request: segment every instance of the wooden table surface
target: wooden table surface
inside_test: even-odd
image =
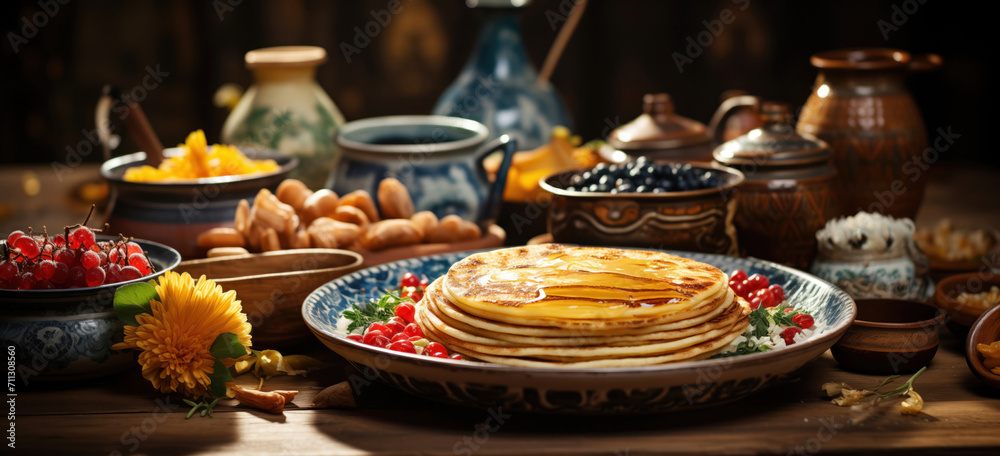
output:
[[[315,454],[410,454],[489,455],[512,454],[627,455],[679,453],[740,454],[890,453],[911,454],[998,454],[1000,447],[1000,392],[979,383],[966,366],[960,341],[944,329],[937,357],[914,385],[925,401],[924,414],[904,417],[898,413],[898,401],[882,404],[875,415],[854,424],[850,409],[834,406],[820,393],[820,386],[827,381],[842,381],[858,387],[873,386],[880,377],[844,372],[828,352],[803,370],[797,379],[729,405],[693,412],[644,416],[555,416],[512,413],[494,433],[482,430],[490,411],[427,402],[377,384],[363,389],[362,405],[354,409],[313,409],[312,398],[322,389],[347,378],[354,370],[341,359],[314,341],[282,352],[314,354],[331,365],[306,377],[276,377],[267,382],[272,389],[296,389],[301,392],[281,416],[246,408],[230,400],[220,402],[212,418],[184,418],[187,408],[178,397],[159,394],[140,376],[139,367],[98,380],[75,384],[31,384],[19,390],[15,398],[16,452],[22,454],[101,454],[120,455],[243,454],[254,455]],[[939,217],[950,216],[958,226],[1000,228],[1000,206],[995,202],[997,170],[942,165],[935,175],[917,223],[931,226]],[[18,196],[20,175],[29,170],[39,178],[43,190],[64,189],[75,183],[54,181],[42,167],[7,167],[0,171],[4,195],[14,195],[0,211],[0,227],[4,232],[44,220],[59,220],[87,208],[61,197]],[[73,182],[84,181],[96,168],[78,167]],[[249,373],[236,380],[248,386],[257,382]]]
[[[319,351],[331,365],[306,377],[274,377],[266,384],[271,388],[301,391],[281,416],[246,408],[232,400],[219,402],[212,418],[195,416],[185,421],[186,406],[176,397],[157,393],[139,374],[139,369],[84,384],[35,387],[17,394],[17,449],[25,454],[233,454],[256,455],[312,454],[466,454],[487,455],[520,454],[617,455],[710,453],[715,454],[795,454],[873,452],[962,454],[973,453],[996,454],[1000,446],[1000,393],[979,382],[967,368],[958,340],[947,333],[935,359],[914,385],[925,401],[924,413],[917,416],[901,416],[897,400],[881,403],[867,420],[852,424],[852,410],[832,405],[819,389],[827,381],[842,381],[857,387],[873,387],[882,377],[849,373],[841,370],[828,352],[814,362],[797,379],[729,405],[692,412],[643,416],[556,416],[501,412],[505,422],[492,433],[476,432],[491,415],[487,410],[444,405],[415,398],[377,384],[362,389],[362,405],[354,409],[320,409],[311,407],[313,396],[325,387],[346,379],[352,369],[343,361]],[[240,384],[253,385],[257,380],[249,374],[236,378]]]

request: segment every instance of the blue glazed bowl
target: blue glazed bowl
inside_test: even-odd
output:
[[[181,256],[177,251],[165,245],[143,240],[135,240],[147,254],[156,271],[154,274],[131,281],[94,287],[57,290],[0,290],[0,336],[7,351],[13,350],[16,364],[17,379],[20,385],[29,385],[35,381],[70,381],[100,377],[119,372],[127,367],[136,365],[131,352],[111,351],[112,345],[123,340],[123,327],[113,310],[113,298],[115,290],[122,285],[153,279],[180,264]],[[98,236],[98,240],[111,240],[106,236]]]
[[[833,345],[850,326],[856,315],[855,303],[846,293],[827,282],[797,270],[765,261],[691,252],[667,251],[672,253],[716,266],[723,270],[742,269],[749,274],[760,273],[768,276],[772,283],[782,284],[791,303],[810,312],[816,320],[816,333],[809,339],[785,348],[744,355],[632,368],[605,368],[575,369],[518,367],[470,361],[458,361],[408,354],[370,346],[347,339],[337,326],[338,317],[354,303],[361,305],[398,285],[404,273],[410,272],[433,280],[445,274],[452,264],[475,252],[451,253],[403,260],[384,264],[343,276],[316,289],[305,301],[302,311],[305,322],[322,343],[368,375],[374,374],[382,382],[412,394],[434,400],[478,408],[501,407],[506,410],[540,413],[634,414],[689,410],[729,403],[786,380]]]
[[[366,190],[374,197],[381,179],[394,177],[403,183],[409,191],[417,211],[430,210],[440,217],[455,214],[486,227],[496,218],[511,159],[516,149],[516,142],[505,135],[488,142],[489,130],[476,121],[454,117],[438,116],[386,116],[349,122],[340,128],[336,141],[341,153],[341,160],[326,187],[341,195],[357,190]],[[483,160],[496,150],[503,150],[504,158],[495,178],[491,181],[483,165]]]

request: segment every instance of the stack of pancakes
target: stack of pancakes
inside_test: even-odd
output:
[[[476,253],[452,265],[447,274],[431,283],[417,307],[417,321],[426,336],[469,358],[503,364],[532,367],[633,367],[707,358],[727,345],[748,327],[749,305],[730,290],[727,275],[713,266],[662,252],[545,244]]]

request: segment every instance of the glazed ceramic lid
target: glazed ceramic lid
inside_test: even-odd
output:
[[[812,164],[823,164],[831,157],[832,152],[826,142],[807,134],[797,134],[791,122],[792,114],[790,105],[784,103],[766,102],[761,105],[760,113],[763,126],[725,143],[716,148],[713,153],[715,160],[728,166],[796,166]]]
[[[245,56],[245,64],[248,69],[284,67],[298,67],[315,66],[325,62],[327,58],[325,48],[314,46],[281,46],[258,49],[247,52]]]
[[[613,131],[608,138],[608,143],[613,147],[624,151],[641,150],[654,150],[673,149],[708,143],[710,139],[706,126],[699,122],[676,114],[671,97],[663,92],[658,94],[646,94],[643,98],[643,113],[637,118]]]

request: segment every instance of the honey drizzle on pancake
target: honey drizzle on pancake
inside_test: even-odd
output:
[[[712,266],[660,252],[630,253],[613,249],[588,249],[582,256],[580,248],[555,245],[542,252],[525,248],[508,250],[514,259],[504,268],[475,256],[456,264],[449,273],[449,282],[445,284],[445,292],[456,304],[476,314],[496,312],[505,313],[516,311],[518,315],[556,319],[620,319],[636,315],[633,311],[642,309],[645,313],[678,312],[689,308],[727,282],[726,275]],[[464,271],[474,271],[463,276],[460,281],[450,275]],[[505,298],[516,295],[519,299]]]

